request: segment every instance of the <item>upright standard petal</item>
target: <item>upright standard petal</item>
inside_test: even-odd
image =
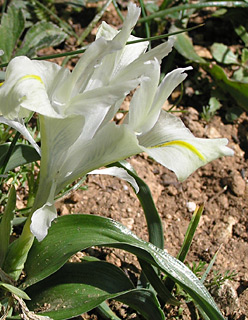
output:
[[[164,43],[143,54],[116,74],[112,81],[125,81],[126,78],[130,78],[138,77],[142,75],[143,75],[144,69],[144,64],[149,61],[151,61],[155,59],[157,59],[160,64],[162,60],[162,59],[170,53],[172,49],[174,42],[174,38],[170,37],[167,42]]]
[[[144,66],[144,70],[146,70],[146,76],[142,76],[140,88],[138,88],[134,94],[130,103],[129,110],[128,114],[125,121],[138,135],[151,129],[157,120],[158,116],[153,119],[153,114],[155,110],[152,110],[152,106],[156,91],[159,83],[160,73],[160,66],[159,61],[156,60],[147,62]]]
[[[184,180],[199,167],[204,165],[211,161],[223,156],[231,156],[234,154],[233,150],[227,147],[228,139],[208,139],[196,138],[184,125],[180,119],[166,112],[162,111],[158,121],[154,127],[147,133],[138,137],[139,142],[145,152],[161,164],[173,171],[174,171],[180,181]]]
[[[184,72],[191,69],[191,67],[185,68],[179,68],[174,70],[165,76],[158,88],[160,73],[160,67],[159,63],[155,58],[155,61],[149,61],[150,66],[150,70],[147,68],[147,77],[143,78],[139,89],[135,93],[131,101],[130,106],[127,122],[133,129],[138,134],[143,134],[147,132],[154,126],[157,121],[159,117],[161,108],[172,92],[188,75]]]
[[[130,34],[132,29],[137,21],[141,10],[131,3],[128,7],[128,13],[126,18],[124,22],[122,30],[111,40],[105,40],[103,37],[99,38],[93,43],[90,46],[83,55],[72,72],[70,88],[72,97],[79,93],[89,90],[108,84],[108,79],[110,79],[113,69],[116,63],[118,63],[116,57],[120,55]],[[102,64],[104,64],[104,73],[105,77],[98,77],[99,73],[97,70]],[[115,55],[110,58],[111,53],[115,53]],[[98,75],[93,75],[96,73]]]
[[[132,44],[128,44],[124,46],[122,53],[120,56],[119,62],[117,66],[118,70],[118,71],[122,69],[135,60],[142,54],[146,51],[149,43],[148,41],[144,41]],[[102,23],[98,30],[96,35],[96,39],[102,37],[107,40],[112,40],[120,31],[117,30],[106,23],[102,21]],[[139,40],[141,40],[141,38],[130,35],[127,40],[129,42]],[[114,70],[113,73],[116,74],[116,70]]]
[[[140,9],[136,7],[133,3],[129,3],[128,8],[128,13],[124,21],[121,31],[110,30],[110,28],[106,28],[106,24],[103,24],[103,29],[105,25],[105,30],[99,31],[96,42],[102,39],[106,39],[109,48],[116,48],[110,52],[110,51],[101,58],[95,66],[95,69],[91,76],[90,80],[84,90],[91,90],[102,86],[106,86],[112,83],[117,83],[114,80],[115,76],[128,64],[129,64],[141,54],[145,51],[147,47],[147,43],[135,45],[132,49],[128,49],[126,45],[127,41],[130,37],[131,32],[137,20],[140,13]],[[100,32],[103,37],[98,37]]]

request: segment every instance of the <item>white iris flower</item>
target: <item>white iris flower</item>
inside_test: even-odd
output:
[[[173,38],[146,53],[148,42],[142,42],[126,46],[126,42],[137,38],[130,35],[140,13],[140,9],[130,2],[127,15],[120,33],[105,23],[102,24],[98,32],[96,41],[92,43],[80,59],[72,72],[51,62],[33,61],[25,57],[16,57],[9,63],[6,73],[6,80],[0,88],[0,121],[12,126],[18,130],[39,150],[22,121],[32,112],[36,112],[39,117],[41,140],[41,163],[39,187],[33,209],[31,231],[40,242],[45,237],[52,220],[57,216],[53,199],[64,187],[79,177],[92,172],[99,174],[99,170],[91,171],[144,151],[157,161],[175,172],[179,179],[183,180],[199,167],[223,155],[232,155],[233,151],[226,146],[227,139],[196,139],[183,124],[180,119],[160,110],[172,91],[187,77],[184,71],[191,68],[177,69],[168,74],[159,86],[161,59],[171,51],[173,44]],[[130,105],[130,111],[125,123],[118,125],[111,121],[127,94],[138,86]],[[136,182],[120,168],[108,168],[104,173],[124,178],[132,184],[138,192]]]

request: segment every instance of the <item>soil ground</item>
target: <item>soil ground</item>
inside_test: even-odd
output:
[[[171,255],[176,256],[183,242],[184,236],[192,215],[192,211],[196,205],[204,204],[205,208],[186,261],[191,264],[200,260],[209,264],[215,253],[219,250],[213,269],[223,274],[227,271],[234,271],[236,275],[232,281],[227,280],[219,289],[212,293],[224,314],[230,319],[247,319],[248,311],[248,196],[248,168],[247,151],[241,148],[242,143],[247,137],[247,131],[243,130],[246,126],[248,119],[247,115],[243,114],[234,125],[223,123],[220,117],[216,115],[208,124],[201,120],[197,111],[193,108],[188,108],[188,113],[184,114],[182,118],[189,128],[199,137],[211,138],[224,137],[229,138],[229,146],[235,150],[235,156],[216,160],[198,170],[182,183],[178,182],[174,174],[145,155],[139,155],[129,160],[142,179],[149,185],[159,213],[163,222],[165,242],[165,248]],[[58,212],[62,215],[72,213],[83,213],[101,215],[117,220],[129,228],[142,239],[148,240],[145,218],[142,209],[132,188],[126,183],[115,178],[89,175],[86,184],[88,189],[79,191],[57,203]],[[120,250],[98,249],[89,252],[125,269],[134,276],[139,272],[139,264],[134,257]],[[181,319],[195,319],[186,309]],[[123,319],[129,319],[127,314]],[[90,319],[99,319],[94,316]],[[176,316],[173,312],[172,318]]]
[[[237,275],[231,280],[226,280],[220,288],[211,291],[223,314],[229,319],[238,320],[248,319],[248,116],[244,112],[235,122],[229,123],[225,120],[225,110],[218,113],[208,122],[204,121],[200,115],[203,106],[210,97],[202,95],[200,99],[194,93],[195,89],[190,77],[185,91],[186,95],[177,107],[177,111],[185,110],[187,112],[178,114],[187,126],[197,137],[212,138],[226,137],[229,141],[229,147],[236,151],[234,156],[216,160],[198,170],[182,183],[178,182],[174,174],[145,155],[139,155],[129,160],[142,179],[147,183],[150,188],[164,227],[165,248],[171,255],[176,256],[181,246],[195,206],[203,204],[205,208],[198,227],[189,253],[185,261],[191,265],[203,261],[207,266],[218,250],[218,254],[212,270],[224,274],[228,272],[233,272]],[[142,239],[148,240],[148,236],[144,214],[135,194],[128,184],[115,178],[89,175],[86,182],[87,190],[78,191],[69,197],[58,202],[57,207],[61,215],[72,213],[83,213],[101,215],[117,220],[129,228]],[[120,250],[94,248],[85,254],[93,254],[123,268],[131,277],[135,279],[140,270],[138,263],[134,257]],[[205,25],[211,25],[210,39],[208,30],[204,31],[203,39],[196,30],[193,35],[195,41],[202,40],[197,47],[198,53],[209,58],[204,41],[210,46],[214,34],[219,35],[215,27],[219,30],[228,27],[210,22]],[[166,309],[168,319],[198,319],[190,305],[185,307],[183,312],[179,317],[179,311],[171,308]],[[122,319],[138,319],[138,316],[121,304],[112,302],[111,306]],[[111,6],[102,19],[117,27],[120,25],[120,20]],[[86,319],[101,319],[101,317],[94,312],[82,316]],[[209,17],[205,14],[197,17],[195,22],[201,23]],[[172,94],[172,100],[178,98],[179,92]],[[168,109],[174,101],[170,101],[164,108]],[[213,272],[209,278],[213,277]]]
[[[186,107],[183,99],[177,109],[187,112],[178,114],[187,126],[197,137],[212,138],[224,137],[229,139],[229,145],[235,152],[234,156],[216,160],[198,170],[182,183],[178,182],[174,174],[148,157],[144,154],[128,159],[140,176],[147,183],[150,188],[164,227],[165,248],[171,255],[176,256],[181,246],[195,206],[204,204],[205,208],[198,227],[189,253],[186,260],[188,264],[197,263],[201,260],[208,264],[218,250],[218,254],[213,269],[223,274],[228,271],[232,271],[236,274],[233,280],[228,280],[218,289],[211,292],[223,313],[228,319],[243,320],[248,319],[248,182],[248,116],[244,112],[234,123],[227,123],[221,113],[216,115],[207,123],[200,117],[199,100],[197,106],[188,94]],[[142,239],[148,240],[148,236],[145,219],[142,209],[134,192],[128,184],[115,178],[89,175],[85,184],[88,190],[79,190],[68,197],[57,202],[57,208],[60,215],[75,213],[83,213],[101,215],[117,220],[129,228]],[[135,257],[116,249],[109,249],[93,248],[82,254],[91,254],[122,267],[134,280],[141,270]],[[167,319],[180,319],[191,320],[197,318],[190,305],[185,307],[181,316],[178,310],[167,308]],[[116,302],[110,302],[112,307],[121,319],[140,319],[138,315],[129,310],[126,306]],[[111,6],[102,19],[117,27],[120,27],[120,20]],[[98,320],[103,319],[94,311],[81,316],[85,319],[93,319]],[[56,49],[57,52],[74,50],[74,42],[69,40],[64,48]],[[55,53],[54,49],[40,51],[40,54]],[[85,26],[74,24],[75,29],[81,32]],[[190,94],[191,87],[187,86]],[[73,67],[74,59],[71,64]]]

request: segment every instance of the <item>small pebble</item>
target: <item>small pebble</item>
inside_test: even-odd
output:
[[[194,212],[196,208],[196,206],[197,206],[195,202],[192,202],[190,201],[186,203],[186,206],[189,212]]]

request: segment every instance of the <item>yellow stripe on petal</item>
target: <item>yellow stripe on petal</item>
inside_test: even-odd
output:
[[[164,143],[150,147],[151,148],[157,148],[171,146],[176,145],[182,147],[183,147],[189,150],[195,154],[202,160],[203,160],[204,162],[205,158],[194,146],[187,142],[179,140],[175,140],[173,141],[172,141]]]
[[[44,83],[41,78],[40,76],[34,75],[26,75],[22,77],[21,76],[20,82],[22,80],[29,79],[33,79],[37,80],[43,84],[44,86]]]
[[[1,84],[0,82],[0,88],[4,83],[3,81]]]

